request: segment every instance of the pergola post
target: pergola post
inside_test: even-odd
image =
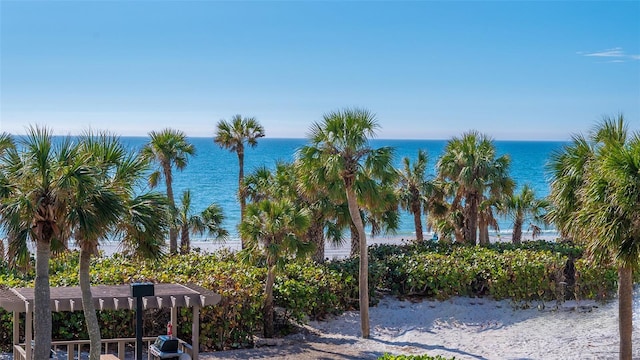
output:
[[[33,317],[32,310],[28,301],[25,301],[25,308],[26,312],[25,321],[25,346],[26,356],[27,360],[32,360],[32,346],[33,334],[32,336],[33,330]]]
[[[199,356],[199,328],[200,330],[199,322],[199,318],[200,308],[198,304],[194,304],[192,310],[192,359],[197,360]]]
[[[19,343],[19,312],[17,311],[13,311],[13,345],[18,345]]]
[[[173,335],[174,337],[178,337],[177,317],[177,305],[176,307],[173,303],[170,312],[170,321],[172,329]]]

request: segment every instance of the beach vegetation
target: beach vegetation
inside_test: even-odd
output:
[[[244,219],[246,204],[246,193],[243,185],[244,181],[244,165],[245,145],[252,147],[256,147],[258,143],[258,139],[265,136],[265,130],[255,117],[245,118],[238,114],[233,116],[230,120],[220,120],[216,126],[216,133],[213,141],[221,147],[237,154],[239,167],[238,184],[238,196],[241,214],[240,219]],[[244,239],[241,238],[243,250],[245,248]]]
[[[632,351],[633,273],[638,271],[640,265],[640,132],[629,133],[624,117],[620,115],[616,117],[606,117],[587,135],[574,135],[572,142],[553,154],[550,165],[553,177],[550,197],[554,205],[549,217],[564,234],[585,241],[591,254],[603,262],[613,261],[618,270],[619,324],[620,340],[620,359],[631,359]]]
[[[178,171],[182,171],[187,165],[190,156],[194,156],[196,151],[194,146],[188,141],[185,133],[179,130],[167,128],[160,131],[151,131],[149,134],[150,140],[142,149],[143,156],[158,163],[159,167],[156,171],[151,172],[149,176],[149,183],[152,188],[157,186],[160,179],[164,177],[166,188],[166,195],[170,204],[172,219],[176,217],[176,212],[175,199],[173,191],[173,168],[175,167]],[[174,255],[178,250],[177,243],[177,236],[178,230],[175,226],[171,226],[169,230],[169,252]]]
[[[457,358],[453,357],[449,358],[450,357],[444,357],[440,355],[433,356],[425,354],[419,355],[401,355],[403,354],[398,355],[386,353],[384,355],[378,358],[378,360],[454,360]]]
[[[383,294],[415,299],[434,297],[442,299],[458,295],[493,298],[513,297],[514,307],[533,306],[545,300],[560,303],[566,299],[610,299],[617,285],[617,267],[611,262],[598,265],[586,254],[584,245],[535,241],[516,246],[510,243],[496,245],[491,248],[473,247],[437,242],[412,243],[405,245],[375,245],[370,247],[369,277],[371,306]],[[186,254],[152,260],[134,258],[128,255],[116,254],[110,257],[92,257],[90,275],[93,284],[116,285],[147,281],[158,283],[194,283],[220,294],[223,299],[218,305],[201,308],[200,343],[205,351],[219,350],[253,346],[253,335],[264,334],[264,315],[265,287],[267,276],[266,256],[258,254],[251,263],[239,254],[221,250],[213,254],[193,252]],[[309,319],[323,319],[347,310],[356,310],[359,305],[358,283],[359,259],[352,258],[320,264],[300,258],[287,257],[276,274],[273,291],[275,313],[274,330],[280,334]],[[135,313],[128,311],[97,311],[103,338],[134,337]],[[78,286],[79,251],[61,253],[50,261],[51,286]],[[89,338],[85,328],[76,326],[85,316],[81,313],[53,313],[53,339]],[[21,273],[2,265],[0,269],[0,283],[4,286],[18,287],[33,286],[34,272]],[[152,335],[164,333],[169,311],[165,310],[145,311],[145,334]],[[566,260],[575,255],[575,287],[570,291],[558,278]],[[191,334],[191,314],[187,308],[179,313],[178,336],[188,338]],[[2,344],[11,344],[11,315],[0,309],[0,339],[9,339]],[[528,273],[532,271],[537,275],[534,280]]]

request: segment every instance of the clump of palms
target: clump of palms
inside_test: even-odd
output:
[[[552,155],[550,166],[553,178],[550,197],[553,207],[549,213],[549,217],[563,234],[573,237],[577,241],[587,243],[590,251],[604,261],[615,261],[618,267],[619,324],[620,338],[620,359],[632,359],[633,272],[640,269],[640,132],[629,134],[624,118],[621,114],[618,118],[605,118],[587,137],[580,135],[574,136],[572,143]]]
[[[96,170],[79,155],[79,148],[68,137],[54,144],[50,130],[39,127],[30,127],[26,136],[20,139],[15,147],[6,148],[0,159],[3,180],[2,215],[0,219],[7,234],[14,244],[25,247],[28,240],[34,241],[36,245],[36,273],[34,289],[34,359],[48,359],[51,346],[52,322],[50,301],[49,264],[52,243],[56,243],[69,236],[70,227],[69,210],[80,190],[94,187]]]
[[[514,186],[508,172],[510,163],[510,159],[507,155],[497,156],[495,145],[489,137],[476,131],[471,131],[463,134],[460,138],[455,137],[447,143],[444,152],[437,165],[439,181],[446,183],[443,194],[451,199],[448,214],[456,214],[456,221],[448,221],[454,226],[461,237],[457,235],[457,240],[461,240],[468,244],[476,245],[479,226],[481,234],[487,234],[486,228],[492,223],[491,218],[492,199],[498,199],[505,195],[511,194]],[[482,203],[489,199],[489,203]],[[479,221],[481,217],[484,217],[483,221]]]
[[[149,133],[150,141],[142,148],[142,154],[149,159],[153,159],[158,163],[159,167],[156,171],[152,172],[149,177],[149,184],[153,187],[157,186],[160,179],[164,177],[166,186],[167,198],[172,209],[172,214],[175,214],[175,201],[173,191],[173,168],[182,171],[188,163],[189,157],[195,155],[195,148],[192,144],[188,142],[186,135],[181,131],[167,128],[159,132],[153,131]],[[177,230],[174,226],[170,228],[169,250],[171,254],[177,253]]]
[[[136,195],[138,188],[149,168],[149,161],[137,154],[130,153],[116,136],[105,133],[86,133],[78,139],[78,157],[92,167],[92,180],[81,184],[69,209],[69,225],[73,230],[73,234],[80,249],[79,278],[83,304],[83,308],[90,340],[90,360],[99,360],[101,345],[101,335],[90,286],[90,258],[97,253],[100,240],[122,228],[122,223],[140,225],[140,218],[156,217],[151,221],[145,221],[144,226],[130,234],[120,231],[125,237],[134,235],[137,248],[154,247],[148,243],[143,245],[141,241],[150,240],[153,245],[156,238],[161,238],[167,227],[167,218],[168,212],[166,198],[160,194],[144,193]],[[157,251],[144,254],[156,258],[162,254]],[[144,207],[145,202],[150,206]]]
[[[350,217],[359,241],[359,299],[362,337],[368,338],[370,334],[369,317],[368,258],[366,236],[358,198],[358,176],[363,173],[365,167],[369,169],[369,177],[383,178],[389,176],[392,168],[391,163],[393,152],[391,148],[383,148],[375,149],[369,146],[369,139],[374,136],[376,131],[379,126],[373,114],[367,110],[361,109],[345,109],[324,114],[322,122],[313,124],[309,135],[310,145],[303,147],[300,151],[300,155],[308,164],[315,165],[320,164],[328,181],[327,187],[342,188],[344,192]]]
[[[213,141],[221,147],[237,154],[239,165],[238,188],[238,197],[240,202],[241,216],[241,221],[244,217],[246,202],[246,195],[243,187],[244,171],[244,164],[245,144],[251,147],[257,146],[257,140],[265,135],[265,131],[263,127],[254,117],[248,118],[244,118],[240,115],[235,115],[229,121],[221,120],[216,124],[216,134]],[[243,241],[242,248],[246,247]]]
[[[189,189],[182,193],[181,203],[176,220],[180,230],[180,252],[184,254],[190,252],[191,248],[190,233],[201,235],[213,236],[215,240],[222,240],[226,239],[228,235],[228,231],[221,226],[224,220],[224,215],[221,207],[214,203],[209,206],[199,214],[193,214],[191,206],[191,193]]]
[[[541,230],[538,225],[545,223],[546,210],[549,208],[549,200],[536,198],[534,190],[526,184],[521,189],[520,193],[507,196],[500,205],[500,212],[510,217],[513,222],[512,242],[515,244],[521,244],[524,222],[529,221],[529,228],[532,232],[532,239],[539,235]]]

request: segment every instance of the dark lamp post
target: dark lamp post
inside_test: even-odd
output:
[[[142,351],[143,343],[142,339],[143,335],[143,319],[142,315],[143,309],[143,296],[154,296],[154,283],[131,283],[131,293],[132,297],[136,298],[136,360],[142,360]]]

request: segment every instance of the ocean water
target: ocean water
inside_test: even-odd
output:
[[[199,212],[214,202],[222,207],[226,219],[224,225],[232,235],[232,240],[237,238],[236,228],[240,218],[239,202],[237,201],[238,163],[236,154],[221,148],[213,142],[213,138],[190,138],[189,141],[196,147],[196,155],[190,158],[189,163],[183,171],[174,170],[174,192],[177,203],[184,190],[191,189],[193,210]],[[510,173],[518,188],[526,184],[533,188],[538,198],[549,194],[548,178],[545,168],[551,152],[562,147],[566,142],[550,141],[494,141],[499,155],[508,154],[511,158]],[[245,158],[245,175],[249,174],[255,169],[264,165],[273,169],[278,161],[292,161],[298,149],[307,143],[306,139],[280,139],[262,138],[256,147],[246,149]],[[371,142],[372,147],[390,146],[395,149],[395,165],[400,168],[402,159],[406,156],[415,161],[419,149],[427,150],[429,165],[426,176],[436,176],[435,165],[446,144],[447,140],[390,140],[376,139]],[[414,236],[413,221],[409,214],[402,212],[400,227],[395,235],[401,237],[410,238]],[[149,139],[145,137],[122,137],[123,141],[134,149],[140,149]],[[509,234],[512,226],[507,219],[499,219],[500,234]],[[160,184],[156,190],[165,192],[164,184]],[[553,229],[544,230],[553,233]]]

